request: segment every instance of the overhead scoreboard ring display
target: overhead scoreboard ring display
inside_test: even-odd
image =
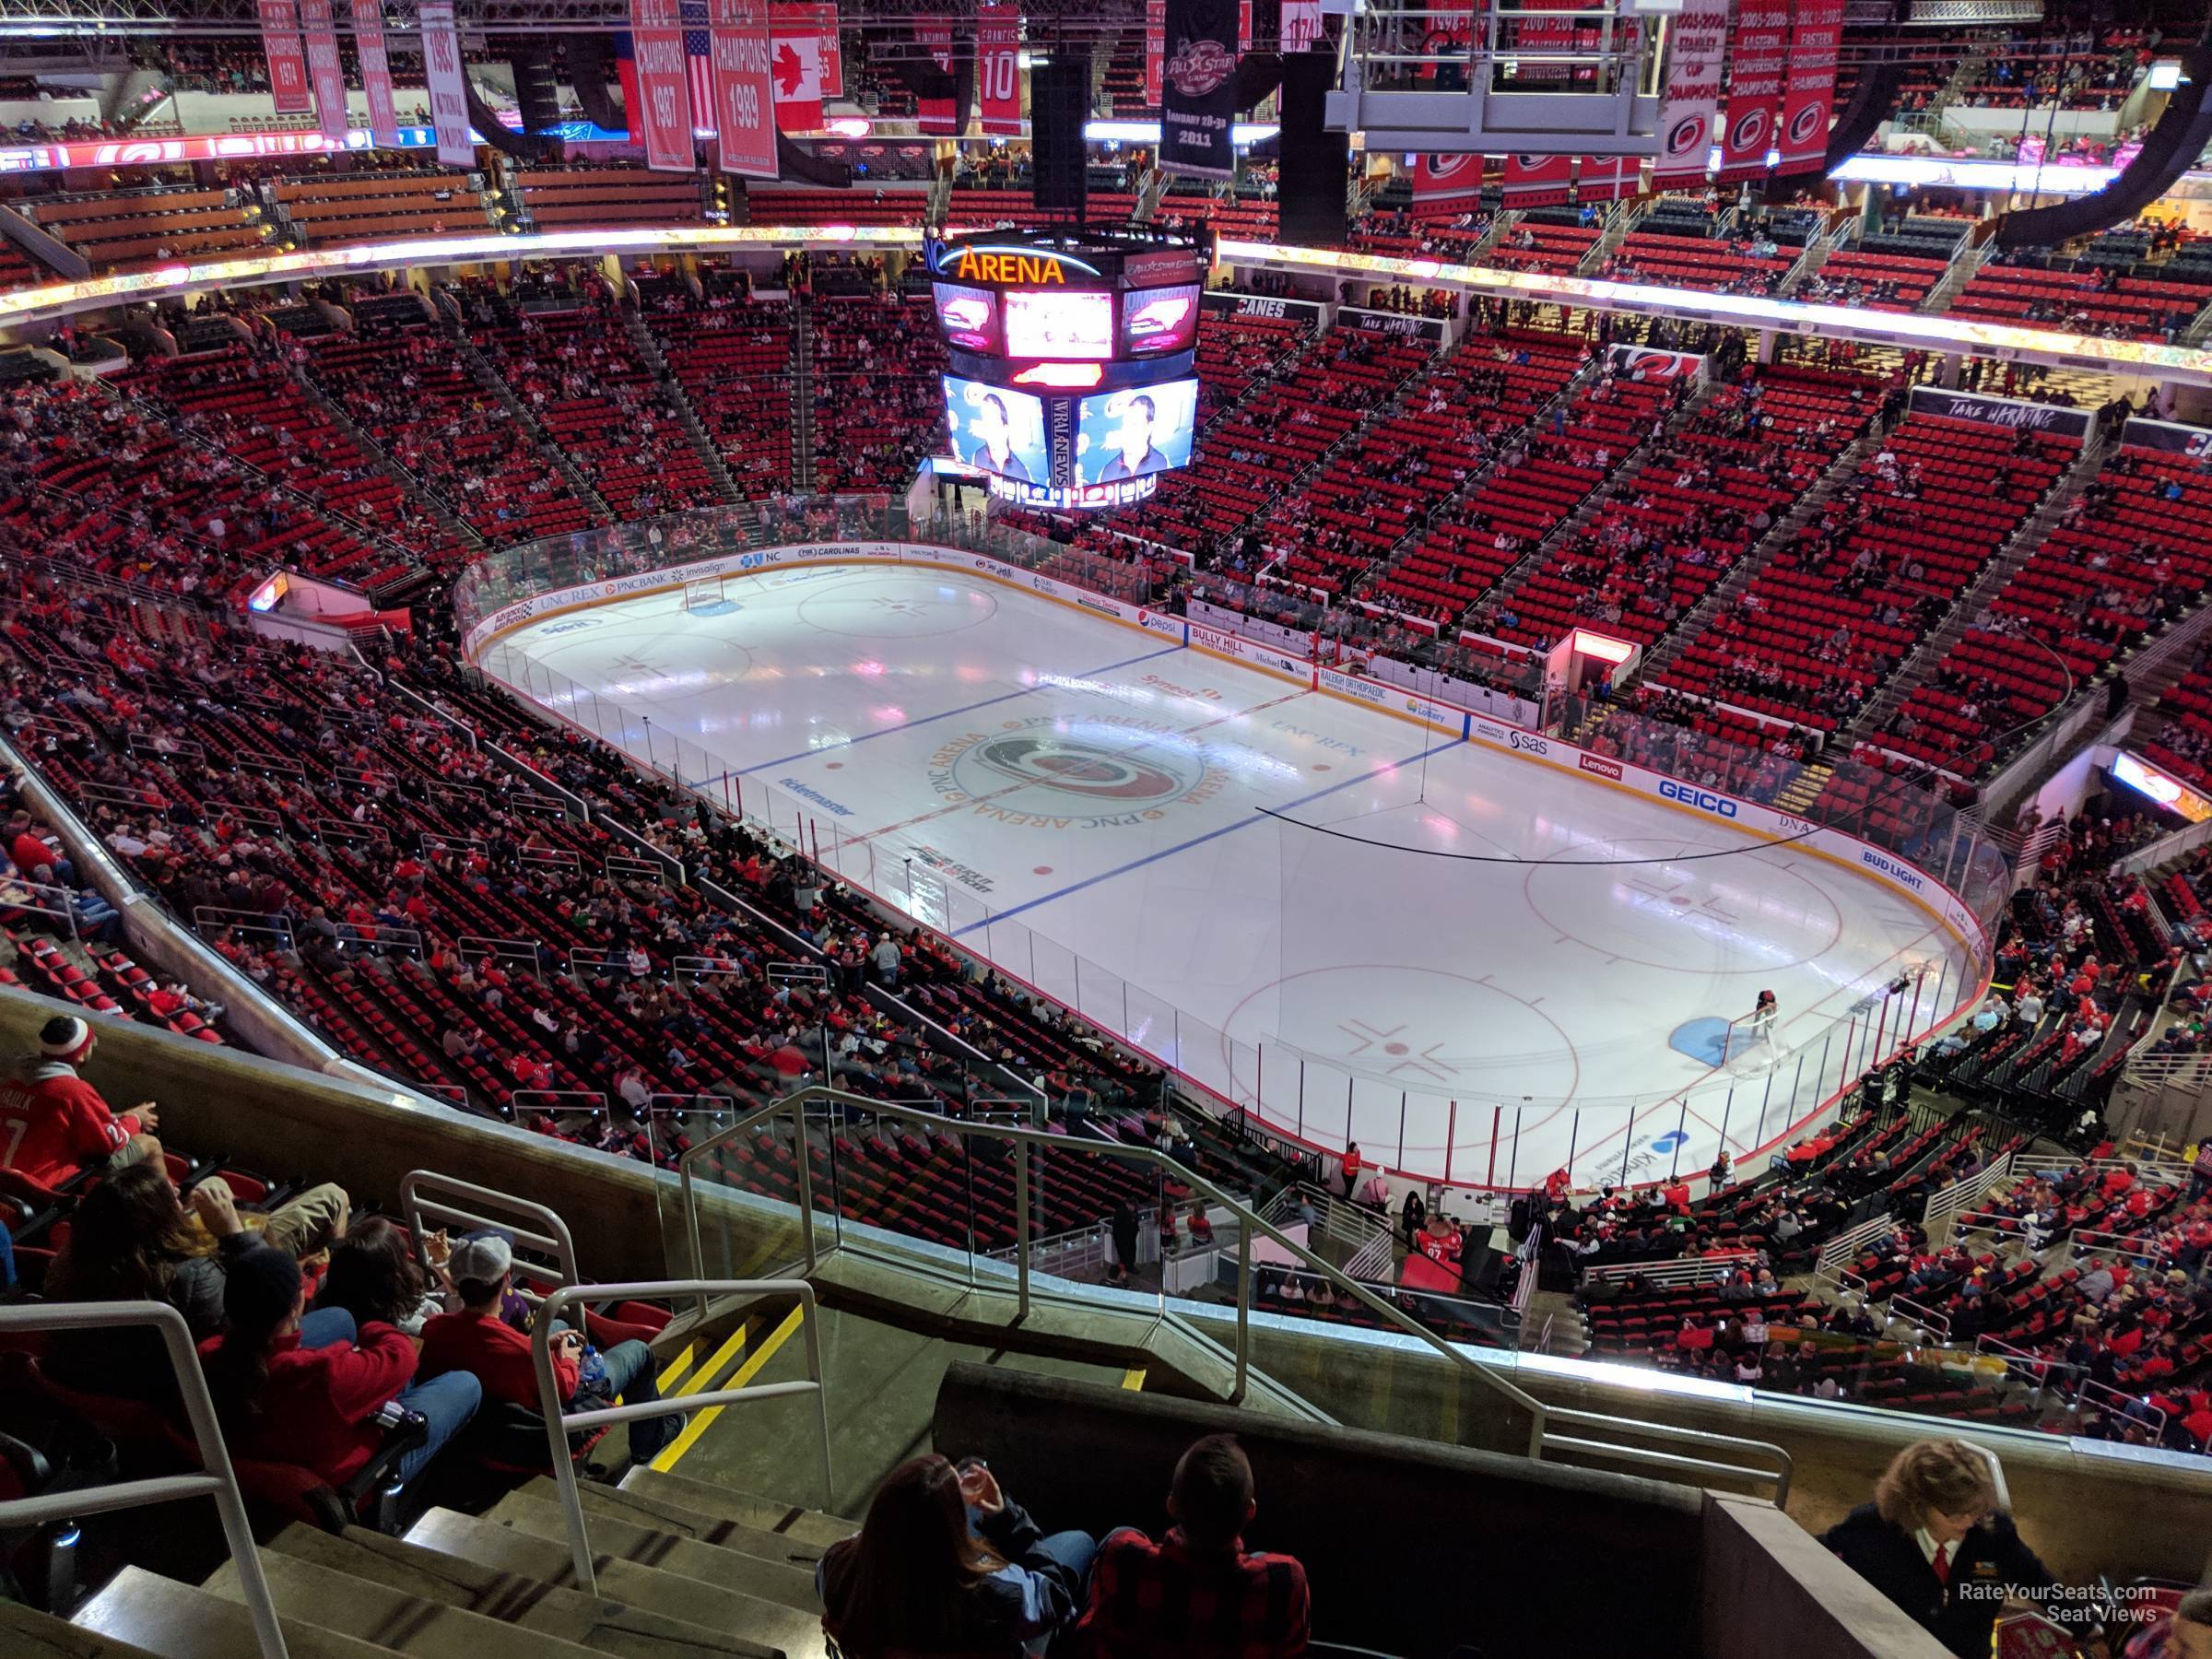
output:
[[[1139,501],[1154,493],[1160,475],[1190,464],[1198,386],[1194,366],[1203,277],[1199,249],[1185,238],[1083,230],[1051,234],[1004,234],[924,244],[937,326],[946,345],[947,453],[984,477],[993,497],[1023,507],[1062,510],[1109,509]]]

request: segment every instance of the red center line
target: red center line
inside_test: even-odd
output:
[[[864,843],[886,834],[995,800],[1024,789],[1051,786],[1038,780],[1021,780],[982,796],[971,796],[881,827],[877,830],[844,839],[844,845]],[[1124,749],[1112,749],[1108,752],[1125,759],[1156,744],[1173,738],[1186,737],[1215,725],[1252,715],[1300,697],[1312,695],[1311,688],[1303,688],[1248,708],[1232,711],[1177,731],[1157,734]]]

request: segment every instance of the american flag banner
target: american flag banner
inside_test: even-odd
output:
[[[710,0],[682,0],[677,13],[681,27],[686,84],[696,137],[712,135],[711,112],[715,108],[710,25]],[[624,94],[626,111],[630,112],[631,137],[642,141],[636,112],[641,108],[632,35],[626,31],[617,36],[618,76]]]

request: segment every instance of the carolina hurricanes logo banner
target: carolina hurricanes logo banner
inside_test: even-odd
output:
[[[1722,158],[1718,179],[1724,182],[1757,177],[1766,172],[1768,152],[1774,145],[1780,119],[1790,35],[1790,0],[1741,0],[1733,48],[1725,116],[1721,135]]]
[[[1568,198],[1568,187],[1575,158],[1571,153],[1552,155],[1509,154],[1505,160],[1503,192],[1507,205],[1521,207],[1564,203]]]
[[[765,0],[712,0],[710,43],[714,105],[712,123],[717,130],[719,166],[724,173],[769,179],[779,176],[771,74],[771,52]]]
[[[276,113],[307,113],[311,107],[310,86],[306,60],[293,0],[256,0],[268,70],[273,108]]]
[[[1236,42],[1239,22],[1237,0],[1168,0],[1165,24],[1167,54],[1164,65],[1161,168],[1171,174],[1222,180],[1234,176],[1232,133],[1238,67]]]
[[[1787,174],[1818,169],[1824,163],[1835,91],[1837,65],[1846,0],[1798,0],[1793,34],[1783,107],[1778,173]]]
[[[688,90],[688,77],[678,0],[632,0],[632,37],[636,76],[642,109],[632,123],[633,131],[641,129],[649,170],[689,172],[694,163]]]
[[[1671,32],[1666,88],[1660,112],[1660,147],[1654,161],[1653,188],[1677,187],[1705,181],[1716,122],[1729,16],[1728,0],[1687,0]]]
[[[1417,154],[1410,186],[1413,196],[1419,202],[1479,197],[1485,182],[1485,157],[1477,153],[1422,153]]]
[[[385,43],[382,0],[351,0],[356,52],[360,66],[372,140],[378,147],[398,147],[399,136],[394,94]]]

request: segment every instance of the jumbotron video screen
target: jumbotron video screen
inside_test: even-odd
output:
[[[1159,475],[1190,464],[1198,387],[1194,370],[1201,288],[1199,251],[1191,244],[1113,234],[1086,233],[1040,238],[996,237],[928,245],[935,315],[949,355],[944,378],[947,454],[982,475],[994,496],[1020,506],[1065,510],[1107,508],[1139,501],[1153,493]]]

